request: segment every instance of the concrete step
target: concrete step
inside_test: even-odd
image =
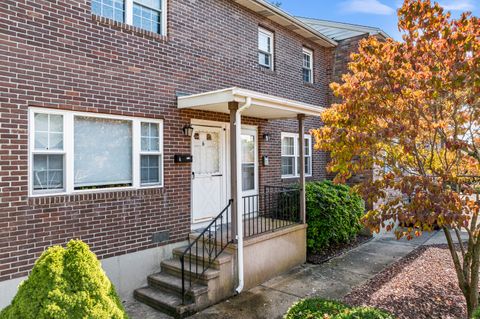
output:
[[[163,261],[161,263],[162,271],[180,278],[182,273],[181,268],[181,263],[179,259],[174,258],[169,260]],[[206,283],[210,280],[219,277],[220,271],[212,268],[208,268],[203,275],[198,277],[200,283]],[[198,265],[192,264],[191,272],[187,262],[185,262],[185,278],[189,278],[190,275],[192,278],[196,278],[196,269],[198,269],[198,274],[202,273],[203,269],[202,265]]]
[[[196,246],[193,247],[191,251],[191,259],[193,263],[197,263],[202,266],[204,261],[206,266],[209,262],[208,249],[212,249],[211,247],[205,246],[199,243],[197,251]],[[226,263],[231,262],[233,257],[232,254],[228,253],[224,251],[212,262],[212,268],[219,269],[220,265],[222,265]],[[188,246],[181,247],[173,249],[173,256],[179,259],[183,254]],[[185,255],[185,261],[188,261],[190,258],[190,253]],[[217,247],[217,251],[220,252],[221,247]],[[215,252],[212,253],[212,258],[214,258]]]
[[[195,304],[191,303],[190,304],[182,305],[182,299],[176,295],[157,289],[150,287],[145,287],[134,290],[134,296],[137,300],[150,306],[151,307],[175,317],[176,318],[183,318],[194,313],[195,309]]]
[[[157,289],[166,291],[174,294],[179,297],[181,297],[182,291],[182,282],[181,277],[162,272],[148,276],[148,280],[149,286]],[[196,283],[192,287],[188,287],[189,285],[188,279],[185,282],[186,292],[186,296],[189,300],[194,301],[198,300],[199,297],[204,294],[208,294],[208,286]]]

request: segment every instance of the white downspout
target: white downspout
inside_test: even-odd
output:
[[[240,294],[244,287],[244,266],[243,243],[243,216],[241,206],[242,182],[241,173],[242,175],[241,164],[241,112],[249,108],[252,102],[251,97],[247,97],[245,103],[238,109],[236,113],[235,126],[236,133],[235,135],[237,140],[236,143],[236,161],[237,165],[236,169],[237,179],[237,196],[236,200],[237,222],[237,251],[238,255],[237,257],[238,281],[238,286],[235,290],[236,294]]]

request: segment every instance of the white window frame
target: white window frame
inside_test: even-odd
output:
[[[302,54],[302,70],[308,70],[310,73],[310,80],[308,81],[306,81],[303,79],[305,83],[308,83],[313,84],[314,82],[314,75],[313,70],[314,68],[313,51],[307,48],[303,47]],[[304,64],[304,55],[308,55],[310,58],[310,66],[308,69]],[[303,77],[303,71],[302,73],[302,79]]]
[[[291,178],[299,178],[300,176],[298,172],[299,158],[299,133],[295,133],[281,132],[281,157],[284,157],[283,152],[283,145],[282,145],[284,137],[290,137],[294,139],[294,155],[285,155],[285,157],[295,157],[294,164],[294,174],[284,175],[282,173],[282,179]],[[307,177],[311,177],[313,173],[313,159],[312,161],[313,156],[312,137],[310,134],[304,134],[304,138],[309,141],[310,150],[309,155],[305,154],[305,158],[309,158],[309,163],[310,171],[304,175]],[[282,172],[282,167],[280,167],[280,168]]]
[[[160,0],[161,2],[161,27],[161,31],[160,35],[165,36],[167,35],[167,11],[168,5],[167,0]],[[126,24],[133,26],[133,5],[135,1],[133,0],[123,0],[125,9],[124,16],[124,20]]]
[[[95,113],[70,111],[31,107],[29,108],[28,125],[29,132],[28,151],[28,181],[29,197],[36,197],[88,193],[108,192],[154,188],[160,188],[164,187],[164,165],[163,120],[146,118],[122,116]],[[74,190],[74,116],[82,116],[92,118],[101,118],[105,119],[131,121],[132,127],[132,186],[124,187],[116,187],[85,190]],[[64,190],[55,189],[49,190],[34,191],[33,187],[33,155],[46,153],[51,154],[60,154],[56,151],[43,151],[39,152],[34,150],[35,136],[35,126],[34,115],[37,113],[46,114],[63,115],[63,143],[64,149],[60,153],[64,154],[64,165],[63,169],[64,185]],[[154,154],[160,156],[161,160],[159,164],[161,177],[159,183],[142,186],[141,182],[140,157],[142,153],[141,148],[141,122],[146,123],[155,123],[159,125],[159,152]]]
[[[274,53],[275,41],[273,32],[261,27],[258,28],[257,38],[257,42],[260,35],[258,34],[262,33],[270,38],[270,46],[271,52],[264,51],[260,49],[260,43],[258,41],[258,49],[258,53],[261,53],[270,55],[270,57],[271,65],[269,66],[262,64],[259,63],[261,67],[272,70],[274,70]],[[257,55],[257,59],[258,61],[258,57]]]

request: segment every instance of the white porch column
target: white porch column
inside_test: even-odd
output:
[[[304,123],[305,115],[300,113],[297,117],[298,121],[298,128],[299,140],[298,147],[299,145],[300,167],[300,178],[299,182],[300,186],[300,218],[302,223],[306,223],[306,204],[305,181],[305,146],[304,127]]]

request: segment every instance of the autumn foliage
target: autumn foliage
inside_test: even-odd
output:
[[[455,20],[437,4],[427,0],[406,0],[399,10],[399,28],[403,33],[403,42],[373,37],[361,41],[358,54],[353,54],[348,73],[343,76],[342,83],[331,84],[333,91],[342,101],[326,111],[321,118],[326,125],[314,132],[318,148],[330,152],[332,160],[328,168],[337,173],[336,181],[342,181],[367,169],[375,169],[374,177],[357,187],[366,199],[377,205],[364,217],[364,223],[377,232],[382,228],[395,231],[398,237],[412,238],[437,227],[443,228],[450,248],[461,288],[466,298],[470,316],[478,303],[478,273],[480,254],[480,228],[478,224],[479,204],[474,195],[480,172],[480,20],[469,13],[463,14]],[[461,243],[459,236],[462,231],[468,234],[468,243]],[[461,247],[456,250],[455,243]]]

